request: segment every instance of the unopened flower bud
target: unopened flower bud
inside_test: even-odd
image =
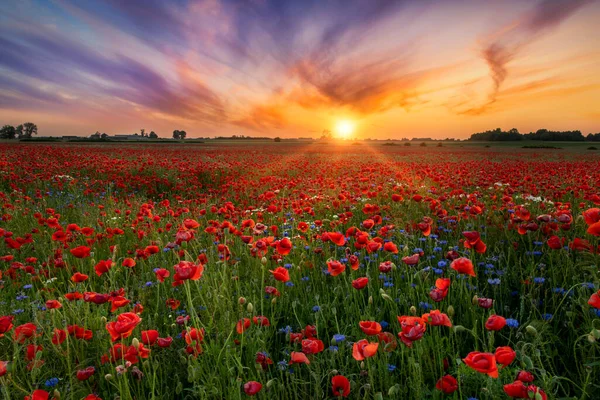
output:
[[[411,306],[410,309],[410,314],[414,316],[414,314],[415,316],[417,311],[415,306]]]
[[[449,305],[447,309],[447,313],[450,317],[454,316],[455,312],[455,310],[453,306],[451,305]]]
[[[246,299],[243,297],[239,297],[238,302],[240,305],[244,305],[246,303]]]
[[[252,313],[254,308],[253,309],[253,305],[250,301],[247,305],[247,311],[248,313]]]
[[[532,336],[537,336],[538,333],[536,328],[530,325],[529,324],[526,328],[526,332]]]

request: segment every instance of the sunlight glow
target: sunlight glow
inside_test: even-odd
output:
[[[339,138],[346,139],[351,137],[355,129],[355,125],[352,121],[346,120],[342,120],[338,121],[335,128],[335,132],[336,134]]]

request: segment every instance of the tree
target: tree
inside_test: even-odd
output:
[[[23,124],[23,135],[21,135],[25,138],[31,138],[33,134],[37,135],[38,131],[38,129],[37,125],[31,122],[27,122]]]
[[[140,129],[141,135],[143,138],[145,135],[145,129],[143,128]]]
[[[173,138],[177,140],[181,139],[180,138],[180,131],[178,130],[174,130],[173,133]]]
[[[279,137],[275,137],[274,140],[276,142],[281,142],[281,138]]]
[[[186,131],[182,130],[183,131],[179,131],[179,135],[181,140],[184,140],[185,139],[187,134]]]
[[[21,124],[15,128],[17,138],[21,138],[23,135],[23,125]]]
[[[157,139],[158,137],[158,135],[153,131],[152,130],[149,134],[149,138],[153,139]]]
[[[0,130],[0,138],[3,139],[14,139],[16,135],[16,128],[10,125],[4,125]]]
[[[328,140],[332,138],[332,134],[330,130],[326,129],[322,131],[322,134],[321,139],[324,140]]]

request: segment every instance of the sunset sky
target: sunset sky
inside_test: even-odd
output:
[[[507,130],[514,127],[525,133],[542,127],[556,130],[579,129],[585,134],[600,130],[600,1],[561,0],[441,1],[359,0],[291,0],[65,1],[7,0],[0,2],[0,124],[38,123],[40,135],[88,135],[98,130],[112,134],[154,129],[161,137],[170,137],[173,129],[185,129],[190,137],[240,134],[258,136],[319,137],[323,129],[347,129],[356,138],[445,137],[467,138],[473,132],[499,127]]]

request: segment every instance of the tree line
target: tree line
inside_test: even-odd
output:
[[[469,140],[472,141],[519,141],[523,140],[544,141],[557,141],[600,142],[600,133],[589,133],[586,137],[579,130],[567,131],[553,131],[546,129],[540,129],[534,132],[526,133],[522,134],[515,128],[508,131],[503,131],[499,128],[496,129],[472,134]]]
[[[8,125],[4,125],[0,130],[0,139],[19,139],[30,138],[38,133],[38,129],[37,125],[31,122],[27,122],[16,126]]]

